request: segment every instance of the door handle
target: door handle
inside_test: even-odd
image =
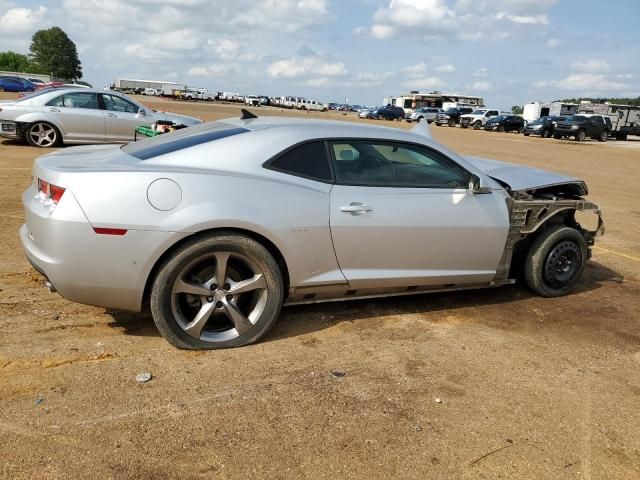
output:
[[[118,116],[112,113],[106,113],[106,116],[109,117],[116,117]]]
[[[353,215],[360,215],[372,211],[372,208],[359,202],[353,202],[347,206],[341,206],[339,211],[346,213],[350,213]]]
[[[60,110],[56,108],[49,108],[48,111],[51,112],[60,112]]]

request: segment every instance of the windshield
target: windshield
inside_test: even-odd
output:
[[[489,110],[483,109],[480,109],[473,111],[472,115],[483,115]]]
[[[569,121],[583,122],[587,120],[587,118],[581,115],[574,115],[568,118]]]
[[[145,160],[169,153],[241,133],[248,132],[249,130],[224,123],[218,122],[212,122],[178,130],[170,133],[162,134],[139,141],[128,144],[122,147],[122,151],[132,156],[141,160]]]

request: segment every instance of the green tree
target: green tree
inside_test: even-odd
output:
[[[16,53],[12,51],[8,51],[6,52],[0,52],[0,71],[24,72],[35,73],[31,67],[32,67],[31,63],[27,55]]]
[[[517,106],[512,106],[511,110],[513,114],[517,115],[521,115],[523,113],[523,109],[521,106],[515,105]]]
[[[58,27],[51,28],[37,31],[33,36],[30,48],[33,61],[38,67],[40,71],[53,74],[54,78],[59,78],[67,80],[75,80],[82,77],[82,70],[76,47],[63,30]]]

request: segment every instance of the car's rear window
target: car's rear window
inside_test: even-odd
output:
[[[234,127],[228,124],[217,122],[202,124],[149,138],[123,146],[122,150],[126,153],[141,160],[145,160],[176,151],[249,131],[248,129],[238,127]]]

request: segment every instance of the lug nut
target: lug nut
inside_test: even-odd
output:
[[[212,296],[208,296],[210,297],[207,297],[207,301],[210,303],[214,302],[213,301],[213,297]]]

